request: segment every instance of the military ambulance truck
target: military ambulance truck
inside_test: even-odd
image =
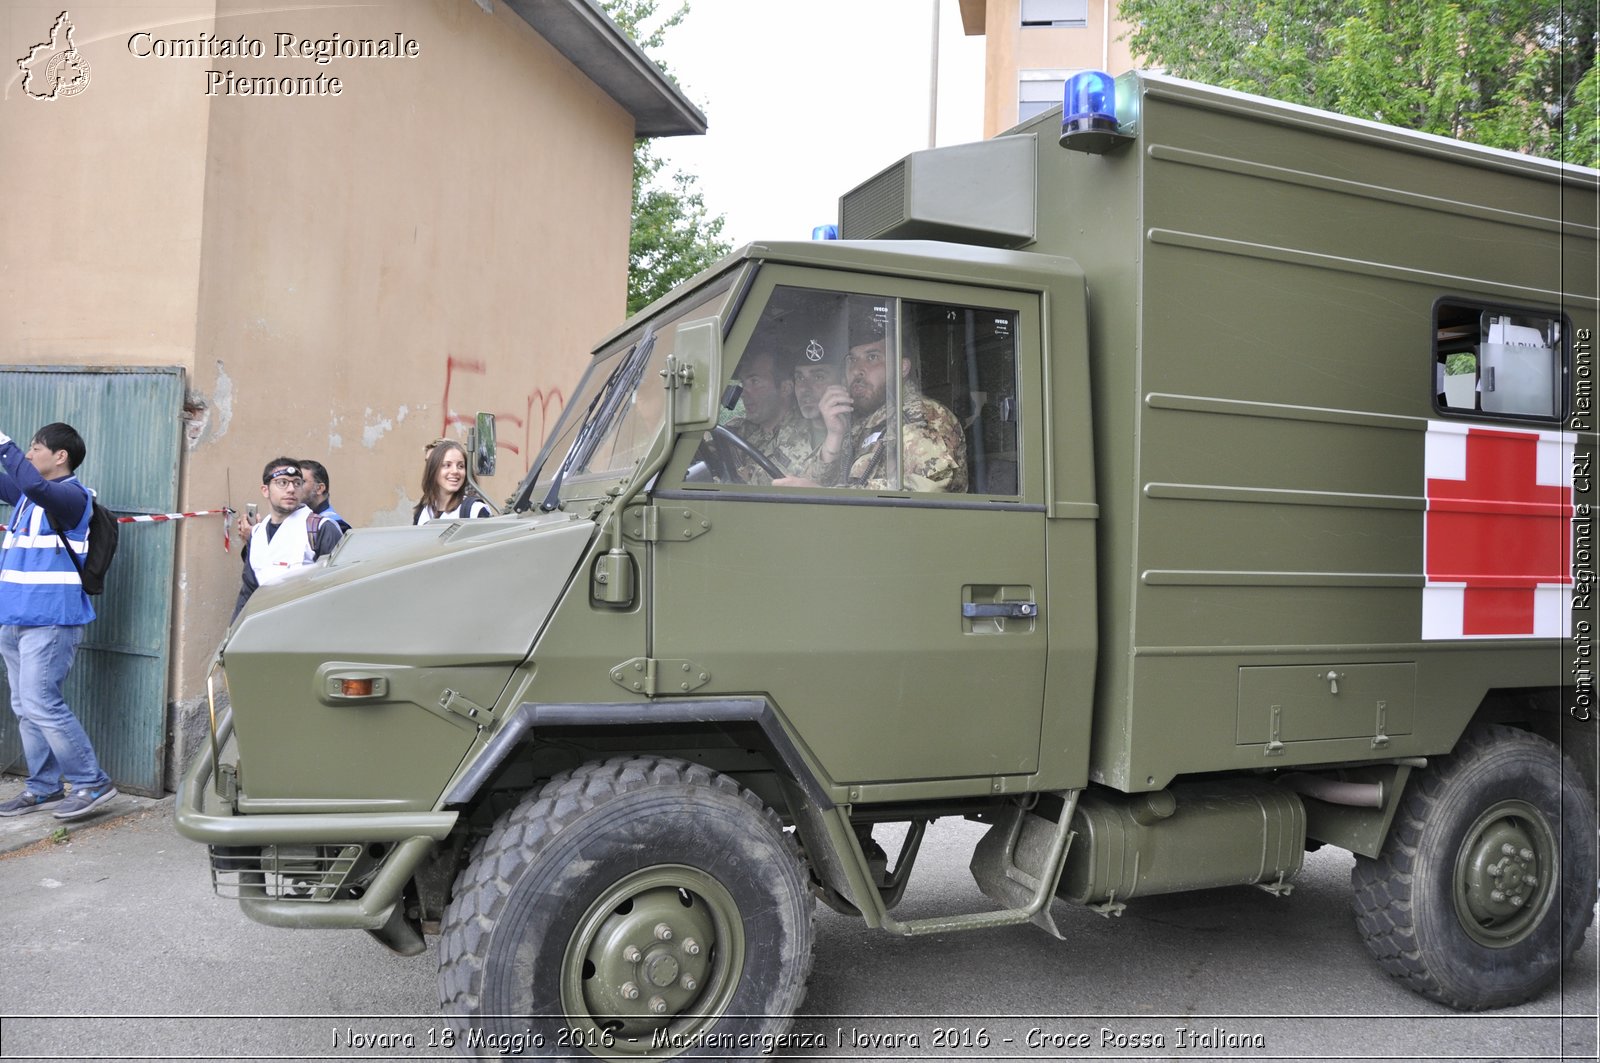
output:
[[[1305,852],[1326,845],[1352,851],[1355,920],[1378,963],[1409,989],[1463,1010],[1526,1002],[1551,986],[1586,934],[1596,903],[1593,549],[1597,173],[1153,75],[1084,75],[1068,83],[1065,105],[988,142],[916,152],[841,197],[837,240],[747,245],[604,339],[531,470],[499,518],[358,530],[308,576],[258,591],[214,662],[213,748],[189,770],[178,797],[178,830],[209,846],[215,883],[258,922],[296,928],[361,928],[405,954],[437,933],[442,1007],[471,1038],[534,1030],[544,1051],[615,1057],[754,1051],[787,1028],[806,988],[816,901],[894,935],[949,934],[1031,921],[1054,934],[1056,901],[1114,914],[1153,895],[1250,883],[1289,896]],[[970,866],[993,908],[904,922],[895,916],[928,824],[945,816],[988,823]]]

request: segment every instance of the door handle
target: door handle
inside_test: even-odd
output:
[[[983,603],[962,603],[962,618],[967,619],[1010,618],[1032,618],[1038,615],[1037,603],[1030,601]]]

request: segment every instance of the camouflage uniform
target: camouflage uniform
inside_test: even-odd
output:
[[[732,419],[724,425],[751,446],[765,455],[787,475],[794,475],[806,466],[817,448],[811,443],[808,423],[792,409],[774,429],[765,429],[742,417]],[[746,484],[770,485],[773,478],[755,462],[730,446],[727,453],[735,462],[736,475]],[[708,440],[701,448],[702,461],[706,450],[717,444]]]
[[[901,451],[903,455],[902,488],[913,491],[965,493],[968,482],[964,433],[954,415],[943,405],[924,396],[908,384],[902,384]],[[824,463],[815,455],[808,463],[803,474],[823,485],[882,490],[893,488],[895,459],[894,447],[884,447],[890,412],[887,404],[853,427],[838,461]]]

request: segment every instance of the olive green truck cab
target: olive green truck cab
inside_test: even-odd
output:
[[[1545,991],[1584,938],[1596,904],[1593,548],[1597,173],[1147,74],[1071,80],[1066,105],[991,141],[912,154],[841,198],[838,240],[748,245],[608,336],[504,516],[354,532],[324,565],[255,595],[221,647],[213,673],[213,744],[181,784],[177,829],[211,847],[214,880],[257,921],[287,927],[362,928],[407,954],[438,933],[442,1008],[465,1028],[554,1031],[599,1056],[669,1055],[784,1030],[806,988],[815,901],[905,936],[1032,922],[1053,933],[1056,900],[1114,914],[1152,894],[1252,883],[1287,897],[1305,852],[1326,844],[1351,850],[1357,923],[1379,963],[1409,988],[1458,1008],[1502,1007]],[[907,922],[894,917],[928,823],[945,816],[990,824],[970,863],[994,910]],[[886,858],[870,830],[906,825]]]

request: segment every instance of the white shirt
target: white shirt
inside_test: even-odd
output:
[[[425,524],[433,520],[442,520],[485,516],[489,515],[489,506],[480,498],[473,496],[454,509],[441,513],[435,513],[431,506],[424,506],[416,521],[417,525]]]
[[[291,574],[314,561],[314,546],[307,527],[307,520],[311,514],[310,508],[302,504],[295,512],[283,519],[269,540],[267,533],[269,521],[263,520],[253,529],[250,546],[250,563],[260,586],[268,586],[281,582]]]

